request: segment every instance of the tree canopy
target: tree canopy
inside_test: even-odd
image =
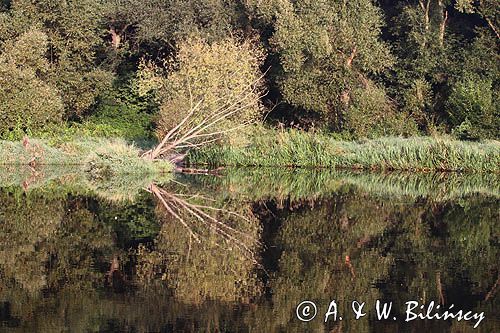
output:
[[[273,0],[269,1],[249,0],[113,0],[53,1],[12,0],[0,2],[0,35],[1,79],[14,78],[10,84],[19,88],[2,88],[3,102],[15,106],[8,117],[2,116],[1,132],[17,127],[34,128],[47,121],[56,122],[61,120],[82,121],[108,109],[101,104],[137,100],[137,91],[122,88],[132,86],[144,63],[160,65],[170,61],[163,74],[172,83],[186,69],[185,60],[197,57],[197,51],[213,55],[213,70],[236,71],[229,59],[241,59],[243,65],[249,52],[259,61],[260,71],[265,73],[264,88],[270,92],[254,106],[261,109],[261,103],[271,110],[267,122],[307,128],[312,127],[353,138],[392,135],[432,134],[436,131],[452,133],[463,139],[498,138],[499,119],[497,98],[499,89],[499,7],[496,1],[448,0],[373,1],[369,0],[331,0],[311,1]],[[160,105],[150,98],[148,107],[135,108],[132,112],[156,113]],[[29,121],[21,115],[27,109],[38,109],[35,113],[44,115],[41,122],[36,115]],[[24,91],[16,100],[5,93],[16,89]],[[51,102],[46,106],[37,106],[41,96]],[[231,56],[228,40],[239,47]],[[193,39],[206,49],[193,47]],[[252,44],[251,50],[241,47]]]

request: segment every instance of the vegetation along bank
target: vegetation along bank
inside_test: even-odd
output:
[[[500,132],[500,59],[499,8],[497,1],[341,0],[318,1],[196,0],[183,1],[142,0],[112,1],[90,0],[72,2],[0,0],[0,131],[2,163],[80,163],[84,168],[101,163],[130,170],[154,167],[162,160],[178,163],[188,154],[190,162],[214,165],[309,166],[395,170],[429,170],[498,172],[498,143]],[[22,141],[26,136],[30,138],[27,147]]]
[[[212,167],[229,166],[254,166],[277,167],[283,166],[298,167],[320,167],[352,169],[386,170],[492,172],[497,174],[500,170],[500,142],[492,140],[483,142],[465,142],[449,138],[417,137],[406,138],[396,137],[388,137],[355,141],[339,140],[323,134],[313,134],[295,130],[277,131],[260,129],[244,143],[238,146],[228,144],[214,145],[193,151],[189,154],[189,162],[194,165],[199,164],[208,165]]]

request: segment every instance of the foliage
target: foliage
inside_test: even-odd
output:
[[[102,37],[106,29],[102,23],[104,6],[105,2],[97,0],[69,1],[60,2],[56,1],[43,1],[17,0],[11,2],[8,12],[1,13],[0,24],[0,41],[7,42],[20,36],[24,33],[29,33],[34,28],[43,31],[48,37],[49,52],[43,54],[51,66],[47,74],[47,79],[58,88],[64,104],[67,117],[80,116],[92,106],[97,96],[111,82],[111,73],[101,67],[97,54],[105,48],[105,41]],[[29,49],[34,45],[27,45]]]
[[[458,126],[459,136],[466,139],[489,138],[498,138],[500,134],[500,109],[498,103],[495,103],[500,96],[496,92],[492,91],[492,82],[475,77],[467,77],[456,84],[453,88],[448,101],[448,110],[452,124]]]
[[[233,38],[228,38],[219,42],[209,43],[196,37],[180,44],[178,53],[170,73],[165,79],[158,78],[154,73],[155,68],[145,66],[143,73],[139,75],[138,85],[140,90],[144,92],[151,88],[158,88],[157,95],[161,102],[158,118],[157,135],[161,138],[184,119],[191,110],[201,101],[193,116],[198,122],[221,111],[220,109],[234,104],[239,106],[239,110],[216,127],[223,130],[230,128],[232,123],[239,125],[258,120],[262,116],[263,110],[259,94],[262,90],[261,74],[259,68],[263,55],[260,49],[251,42],[247,41],[240,42]],[[257,88],[247,93],[249,87]]]
[[[22,130],[27,128],[38,129],[50,123],[60,122],[63,114],[63,104],[58,91],[54,86],[48,82],[45,75],[49,69],[49,64],[43,56],[47,49],[47,35],[37,30],[25,33],[15,40],[5,43],[0,51],[0,133],[7,133],[17,128]]]
[[[153,140],[153,118],[158,108],[157,104],[149,94],[144,94],[142,97],[133,85],[133,79],[124,83],[116,83],[116,87],[109,91],[101,95],[100,100],[93,113],[84,123],[84,127],[108,127],[113,129],[113,133],[106,134],[105,136],[121,137],[127,140],[138,141]]]
[[[390,39],[398,59],[391,77],[388,81],[390,93],[402,108],[411,114],[417,122],[420,128],[430,133],[435,126],[442,127],[441,125],[454,127],[460,124],[449,117],[449,107],[454,90],[464,79],[473,76],[480,81],[484,80],[494,82],[498,81],[498,33],[495,37],[495,14],[489,10],[493,7],[489,1],[474,2],[466,0],[462,1],[421,0],[417,1],[398,1],[393,10],[387,5],[387,10],[390,15],[389,23]],[[478,24],[478,13],[484,18],[483,24]],[[496,83],[492,84],[493,91],[497,90]],[[483,25],[489,25],[492,29],[486,29]],[[474,131],[480,129],[474,124]]]
[[[379,87],[370,85],[362,89],[355,89],[352,93],[352,102],[345,117],[346,126],[350,133],[356,138],[369,137],[367,138],[377,137],[401,135],[409,136],[418,134],[418,130],[416,124],[408,114],[395,110],[395,106],[389,101],[383,89]]]
[[[101,137],[106,138],[115,138],[119,137],[141,146],[150,144],[154,140],[152,131],[153,125],[153,119],[158,107],[151,96],[147,94],[143,97],[139,96],[137,90],[133,85],[133,80],[127,78],[116,81],[112,89],[107,90],[101,94],[93,113],[81,122],[66,121],[55,124],[49,123],[42,127],[36,127],[17,122],[12,130],[0,132],[0,138],[13,141],[20,140],[26,135],[47,140],[51,143],[56,144],[87,138]]]
[[[324,0],[320,1],[262,0],[85,0],[51,1],[14,0],[0,2],[0,137],[15,139],[26,133],[38,134],[48,124],[69,121],[68,132],[104,136],[122,136],[133,141],[148,140],[154,136],[151,116],[159,106],[142,97],[121,80],[138,74],[140,93],[159,87],[156,96],[162,104],[161,114],[156,120],[159,135],[163,134],[203,96],[208,104],[199,114],[209,114],[222,96],[229,103],[241,87],[255,81],[259,92],[238,123],[262,118],[264,107],[270,107],[269,124],[281,123],[298,128],[319,128],[350,139],[396,135],[431,134],[451,131],[466,140],[498,137],[496,100],[499,94],[499,7],[496,0],[396,0]],[[473,94],[469,81],[480,83]],[[491,94],[493,107],[486,107]],[[266,97],[259,96],[262,91],[270,91]]]
[[[116,0],[108,2],[106,13],[109,19],[110,25],[123,43],[128,43],[130,48],[134,50],[137,45],[147,45],[152,48],[156,45],[172,45],[194,34],[211,41],[225,38],[238,23],[243,13],[239,10],[239,2],[232,0],[175,0],[171,1],[151,0]],[[125,47],[118,43],[116,47]]]
[[[81,117],[93,107],[100,93],[104,91],[111,84],[112,76],[109,72],[99,69],[94,69],[89,72],[79,72],[69,68],[58,68],[57,72],[52,73],[52,79],[58,87],[61,92],[66,109],[66,118],[69,119]]]
[[[387,45],[380,40],[381,27],[383,23],[380,10],[370,0],[342,1],[271,1],[272,5],[264,2],[250,1],[257,14],[272,21],[273,33],[270,42],[278,56],[281,69],[277,79],[282,94],[286,101],[296,106],[321,113],[329,119],[334,128],[341,129],[343,125],[343,118],[351,102],[351,95],[354,90],[363,88],[368,76],[379,74],[391,65],[393,61]]]

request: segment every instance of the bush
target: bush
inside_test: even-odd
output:
[[[39,31],[31,31],[22,35],[14,42],[6,43],[0,55],[0,135],[5,136],[8,132],[16,130],[39,129],[50,123],[56,123],[61,121],[63,112],[63,103],[57,89],[43,80],[43,72],[48,69],[48,63],[43,59],[43,54],[47,48],[47,36]]]
[[[51,73],[51,81],[58,87],[65,106],[65,114],[66,118],[77,118],[81,117],[94,106],[100,94],[110,87],[113,79],[112,73],[99,69],[93,69],[89,71],[83,71],[70,68],[70,64],[66,69],[59,63],[59,67]]]
[[[366,87],[354,90],[352,94],[352,102],[348,110],[346,117],[347,122],[346,127],[349,132],[356,138],[365,137],[371,138],[375,137],[401,135],[407,136],[418,133],[416,123],[405,113],[396,111],[395,107],[389,102],[384,90],[371,84]]]
[[[85,123],[85,127],[106,127],[113,128],[116,135],[128,140],[132,140],[153,139],[153,116],[156,112],[158,107],[148,96],[144,97],[139,96],[128,80],[125,84],[119,83],[110,91],[102,95],[99,103],[98,103],[94,112]]]
[[[194,115],[194,118],[200,120],[216,113],[219,108],[235,103],[241,104],[241,109],[220,126],[227,128],[235,123],[239,124],[257,120],[262,116],[263,108],[260,99],[262,88],[260,67],[263,57],[263,52],[248,41],[240,42],[232,38],[210,44],[200,38],[192,38],[180,44],[176,60],[168,65],[173,72],[165,79],[159,81],[158,76],[151,75],[151,66],[144,66],[139,76],[139,86],[144,92],[152,88],[156,88],[161,103],[157,125],[157,133],[160,138],[183,119],[188,113],[191,107],[201,100],[204,100],[200,107]],[[244,102],[240,102],[241,95],[250,94]],[[257,87],[252,91],[248,93],[248,87]]]
[[[452,124],[455,128],[453,132],[463,139],[498,138],[500,131],[500,114],[498,104],[494,102],[498,97],[498,92],[494,91],[491,80],[485,80],[475,77],[465,77],[454,86],[448,101],[447,106],[448,113]]]
[[[420,127],[421,128],[426,128],[432,125],[430,121],[430,117],[432,108],[433,96],[432,87],[430,83],[424,79],[415,79],[408,88],[402,90],[402,98],[403,110],[412,116]]]

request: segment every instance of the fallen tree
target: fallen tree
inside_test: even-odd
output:
[[[204,99],[200,99],[195,105],[191,99],[189,112],[179,123],[167,132],[157,146],[143,153],[141,157],[148,160],[168,160],[174,164],[178,164],[190,149],[197,148],[214,142],[220,140],[223,136],[240,129],[253,123],[253,121],[246,121],[237,124],[226,120],[237,119],[239,112],[255,105],[255,98],[261,99],[265,94],[260,91],[259,84],[261,77],[249,85],[238,95],[236,99],[225,103],[222,98],[217,101],[223,103],[216,111],[210,112],[200,120],[200,114],[204,114]],[[224,128],[220,128],[221,123],[225,121],[229,125]]]

